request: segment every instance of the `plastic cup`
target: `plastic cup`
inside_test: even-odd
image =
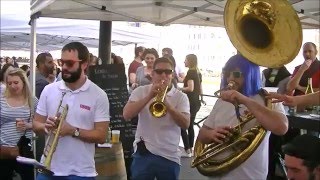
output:
[[[16,128],[18,129],[19,128],[24,124],[24,120],[20,118],[16,118]]]
[[[112,142],[113,144],[121,142],[120,141],[120,130],[113,130],[111,131],[112,135]]]

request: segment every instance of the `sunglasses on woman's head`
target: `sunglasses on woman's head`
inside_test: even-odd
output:
[[[234,78],[238,78],[242,77],[242,72],[238,71],[232,71],[230,72],[224,72],[224,76],[226,77],[230,77],[231,73]]]
[[[64,64],[68,67],[72,67],[76,62],[81,62],[81,60],[65,60],[61,59],[59,60],[61,64],[62,67]]]
[[[169,75],[173,73],[173,70],[171,69],[154,69],[154,73],[155,72],[159,75],[163,74],[164,73],[167,75]]]

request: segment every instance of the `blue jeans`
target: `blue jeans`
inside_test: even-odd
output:
[[[36,180],[95,180],[95,177],[82,177],[73,175],[67,176],[47,176],[43,174],[39,173],[38,174]]]
[[[140,155],[137,151],[133,156],[133,161],[131,166],[132,180],[153,180],[157,177],[157,180],[178,180],[180,171],[180,165],[175,162],[169,160],[160,156],[155,155],[151,153],[147,153],[146,155]]]

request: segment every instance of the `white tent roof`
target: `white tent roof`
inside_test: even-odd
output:
[[[77,19],[112,21],[148,22],[158,25],[181,24],[212,26],[224,27],[223,17],[224,7],[227,0],[143,0],[32,0],[31,5],[31,14],[40,13],[37,15],[44,17],[51,17]],[[289,0],[293,5],[299,15],[303,28],[307,29],[311,28],[317,30],[320,26],[320,13],[319,0]]]
[[[44,51],[59,50],[66,44],[73,41],[78,41],[83,43],[87,46],[93,48],[99,48],[99,21],[74,20],[50,18],[41,18],[37,26],[37,51]],[[28,24],[29,20],[29,16],[18,16],[15,14],[1,14],[1,50],[30,50],[30,27]],[[114,24],[112,31],[112,45],[116,45],[141,44],[158,40],[159,36],[155,33],[143,31],[143,33],[140,28],[134,27],[122,26],[118,24]]]

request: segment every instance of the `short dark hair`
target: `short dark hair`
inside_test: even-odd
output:
[[[78,53],[78,59],[81,60],[81,63],[88,62],[89,62],[90,56],[90,54],[87,47],[81,43],[79,42],[72,42],[67,44],[62,48],[62,52],[67,51],[76,50]]]
[[[163,57],[168,59],[172,62],[174,70],[176,67],[176,63],[175,58],[171,55],[166,55],[168,54],[164,55]]]
[[[172,61],[167,58],[163,57],[159,58],[157,58],[154,63],[153,68],[154,70],[156,66],[156,65],[160,63],[166,63],[170,64],[171,67],[174,68],[173,63],[171,62]]]
[[[46,60],[47,57],[51,57],[52,59],[52,55],[50,53],[44,52],[46,53],[41,53],[37,56],[36,61],[36,67],[39,67],[40,64],[44,64]]]
[[[316,167],[320,165],[320,139],[317,137],[310,135],[305,134],[296,137],[290,142],[283,146],[283,153],[303,160],[303,164],[307,167],[309,171],[313,171]]]
[[[135,49],[135,58],[139,56],[139,53],[144,51],[145,48],[141,46],[137,47]]]
[[[167,51],[169,55],[173,56],[171,55],[173,55],[173,50],[171,48],[165,47],[167,48],[163,48],[162,51],[162,52]]]
[[[156,49],[152,48],[146,48],[144,51],[142,58],[143,56],[143,60],[147,54],[151,54],[155,56],[156,59],[159,58],[159,55]]]
[[[22,65],[20,68],[25,71],[27,71],[27,69],[31,68],[27,65]]]
[[[303,46],[303,48],[307,45],[309,44],[313,46],[316,51],[317,49],[316,45],[312,42],[306,42]]]

